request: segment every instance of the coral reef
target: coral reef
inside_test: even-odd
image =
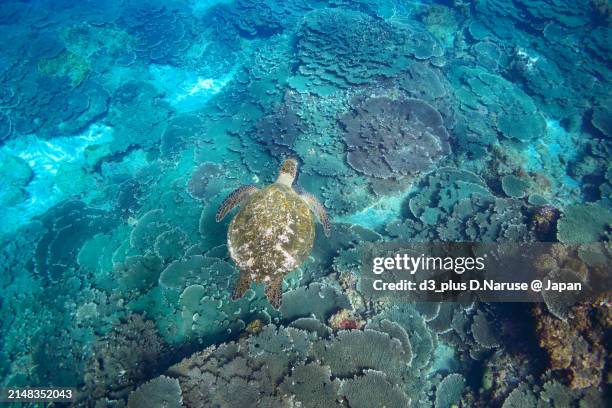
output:
[[[163,358],[166,346],[157,333],[153,322],[144,320],[141,315],[131,315],[117,325],[105,336],[94,343],[91,360],[84,377],[85,383],[84,394],[88,400],[93,401],[100,399],[120,399],[132,391],[136,385],[151,377],[157,370],[159,366],[163,367]],[[130,403],[138,398],[138,394],[144,391],[141,386],[140,392],[135,392],[136,396],[130,398]],[[143,388],[153,387],[150,383]]]
[[[370,406],[382,403],[395,407],[404,406],[409,400],[399,381],[404,372],[409,368],[401,343],[385,333],[371,330],[359,331],[342,331],[332,338],[319,337],[315,332],[269,325],[252,337],[206,349],[191,356],[170,368],[165,375],[178,379],[185,405],[196,407],[218,404],[224,406],[238,406],[257,400],[263,406],[276,406],[293,402],[315,407],[341,406],[338,401],[344,398],[356,406]]]
[[[610,306],[609,273],[612,196],[610,88],[610,7],[608,1],[510,0],[419,2],[371,0],[35,1],[0,1],[0,254],[0,387],[64,386],[77,387],[76,407],[162,406],[443,407],[609,407]],[[365,260],[372,248],[422,242],[527,243],[548,242],[535,263],[541,282],[580,282],[584,292],[543,290],[538,303],[406,302],[366,291]],[[239,301],[230,298],[238,272],[227,251],[227,221],[214,222],[222,198],[241,185],[274,183],[279,162],[290,156],[300,163],[295,186],[318,196],[333,222],[329,239],[318,226],[312,255],[283,281],[281,310],[271,308],[260,286],[252,286]]]
[[[523,206],[520,202],[495,197],[483,180],[475,174],[467,171],[450,168],[443,168],[426,176],[422,179],[416,192],[408,198],[409,217],[391,222],[387,227],[387,231],[391,236],[411,240],[478,241],[491,242],[496,239],[511,242],[530,240],[530,235]]]

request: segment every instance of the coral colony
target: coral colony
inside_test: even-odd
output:
[[[599,294],[574,302],[554,291],[543,292],[539,303],[409,301],[373,296],[361,284],[366,251],[376,245],[434,242],[517,243],[552,242],[559,246],[537,263],[549,281],[571,276],[587,287],[609,272],[612,213],[612,109],[611,65],[612,5],[608,0],[535,0],[437,1],[369,0],[157,0],[35,1],[0,1],[0,388],[67,387],[76,391],[73,399],[58,406],[99,407],[414,407],[593,408],[610,406],[611,286],[599,287]],[[248,256],[231,259],[227,235],[231,220],[243,211],[239,227],[259,237],[250,220],[263,212],[235,209],[219,223],[214,216],[225,198],[241,186],[267,187],[276,181],[281,163],[292,157],[298,169],[292,192],[273,206],[269,240],[281,254],[288,237],[304,225],[314,246],[297,243],[301,265],[283,273],[272,294],[264,288],[269,272],[242,280],[236,259],[252,264]],[[330,236],[310,213],[297,225],[277,217],[281,210],[293,214],[307,191],[329,215]],[[572,251],[566,244],[601,242],[601,252]]]

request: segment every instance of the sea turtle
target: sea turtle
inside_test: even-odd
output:
[[[329,236],[330,224],[325,209],[314,196],[308,193],[296,191],[293,186],[297,170],[297,162],[293,159],[288,159],[283,162],[275,182],[261,189],[253,185],[246,185],[234,190],[223,202],[216,213],[216,222],[220,221],[235,207],[240,205],[240,209],[229,225],[227,236],[227,243],[230,255],[240,270],[240,275],[232,299],[239,299],[247,290],[252,282],[264,282],[266,295],[273,307],[279,309],[281,302],[283,278],[302,263],[309,255],[312,249],[315,236],[314,213],[322,224],[326,236]]]

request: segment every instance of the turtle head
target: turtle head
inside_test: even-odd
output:
[[[290,186],[292,185],[295,179],[297,172],[297,161],[291,158],[285,160],[282,165],[280,169],[278,177],[276,181],[277,183],[284,184]]]

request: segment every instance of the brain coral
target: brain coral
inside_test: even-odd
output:
[[[443,156],[450,152],[449,135],[443,124],[442,118],[438,111],[426,102],[416,99],[393,100],[386,97],[374,97],[363,100],[352,100],[353,108],[339,119],[344,131],[344,139],[348,148],[347,161],[352,168],[366,175],[382,178],[405,176],[428,170]]]

